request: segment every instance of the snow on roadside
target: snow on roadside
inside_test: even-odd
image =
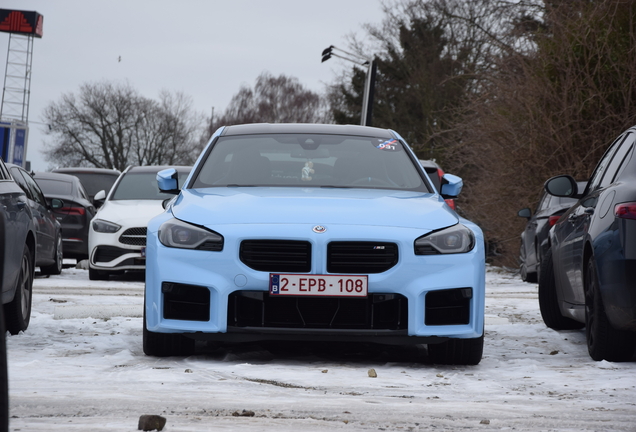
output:
[[[160,414],[168,419],[165,431],[246,430],[308,431],[331,430],[454,430],[468,428],[482,430],[633,430],[636,423],[636,363],[593,362],[587,354],[584,330],[556,332],[546,328],[538,312],[537,285],[522,282],[519,277],[497,268],[487,269],[486,343],[483,361],[476,367],[430,365],[423,350],[354,347],[341,351],[289,347],[282,351],[254,345],[221,350],[205,349],[193,357],[164,359],[145,357],[141,345],[141,310],[143,303],[143,282],[126,280],[102,282],[89,281],[86,270],[65,269],[60,276],[35,280],[32,323],[26,333],[8,337],[11,416],[10,430],[35,431],[135,431],[140,414]],[[113,316],[89,317],[100,305]],[[377,372],[377,378],[368,377],[371,367]],[[75,317],[61,313],[75,309]]]

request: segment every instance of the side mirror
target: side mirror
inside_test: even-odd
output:
[[[531,211],[529,208],[525,208],[518,211],[518,216],[521,217],[528,219],[530,219],[532,215]]]
[[[178,179],[178,173],[176,169],[172,168],[169,168],[158,172],[156,177],[158,185],[160,191],[164,193],[175,194],[179,194]]]
[[[96,208],[98,208],[102,206],[104,202],[106,197],[106,193],[105,190],[99,190],[101,191],[97,192],[93,198],[93,204],[94,204]]]
[[[462,189],[463,185],[463,181],[460,177],[450,174],[444,174],[442,178],[441,194],[444,199],[455,198],[459,195]]]
[[[562,175],[553,177],[546,181],[544,185],[544,189],[551,195],[559,197],[579,198],[578,187],[577,182],[571,176],[567,175]]]
[[[51,209],[55,210],[60,209],[64,207],[64,203],[61,199],[53,198],[52,197],[50,205]]]

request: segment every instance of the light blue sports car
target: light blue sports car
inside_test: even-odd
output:
[[[150,221],[147,231],[145,309],[143,336],[144,353],[154,356],[187,355],[194,353],[196,340],[226,343],[281,341],[336,342],[360,342],[386,344],[426,344],[431,361],[444,364],[478,364],[482,357],[484,320],[485,266],[483,234],[477,225],[458,216],[443,199],[457,197],[463,184],[459,177],[446,174],[439,194],[406,142],[393,130],[359,126],[297,124],[252,124],[218,128],[183,185],[178,184],[176,169],[166,169],[157,175],[160,190],[177,194],[166,205],[166,211]]]

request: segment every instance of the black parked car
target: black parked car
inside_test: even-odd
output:
[[[526,218],[528,221],[524,230],[521,235],[520,259],[520,272],[523,281],[534,283],[538,282],[538,275],[540,271],[540,264],[548,247],[548,233],[551,227],[556,223],[563,213],[576,202],[576,198],[556,197],[551,195],[543,191],[536,209],[533,215],[529,208],[524,208],[518,212],[518,216]],[[586,182],[578,182],[579,191],[583,191],[586,185]]]
[[[12,334],[16,334],[20,331],[26,330],[30,321],[31,309],[31,301],[36,244],[36,233],[30,207],[25,193],[13,179],[8,169],[0,158],[0,289],[6,328]]]
[[[116,170],[100,168],[93,168],[71,167],[69,168],[58,168],[51,171],[55,173],[61,173],[78,177],[88,194],[90,202],[93,202],[94,197],[97,192],[104,190],[107,195],[113,185],[120,175],[120,172]]]
[[[572,177],[565,175],[554,177],[546,182],[544,189],[553,196],[578,198],[577,202],[563,215],[550,231],[548,251],[543,261],[539,282],[539,302],[542,316],[547,326],[554,329],[569,329],[586,327],[586,335],[589,354],[594,360],[625,361],[632,359],[636,345],[636,159],[633,155],[636,142],[636,127],[632,127],[619,136],[609,148],[596,167],[583,193],[577,193],[577,183]]]
[[[41,189],[31,175],[21,167],[13,164],[6,164],[14,180],[24,191],[35,222],[37,246],[35,252],[35,266],[40,268],[41,274],[56,275],[61,273],[63,265],[63,253],[62,228],[53,211],[63,208],[64,202],[59,199],[47,202]]]
[[[88,258],[88,233],[90,221],[97,212],[79,178],[73,175],[43,172],[35,172],[34,176],[35,180],[41,188],[47,201],[51,203],[56,199],[64,201],[64,207],[54,209],[54,214],[61,224],[64,249],[64,258],[73,258],[78,261]]]

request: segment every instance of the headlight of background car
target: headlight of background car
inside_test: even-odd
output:
[[[160,242],[167,247],[213,251],[221,251],[223,247],[224,238],[219,234],[201,227],[186,223],[177,219],[171,219],[163,223],[160,227],[158,235]]]
[[[468,252],[473,249],[475,242],[474,236],[471,230],[461,224],[456,224],[454,226],[430,233],[415,240],[414,247],[416,255],[453,254]]]
[[[97,219],[92,222],[92,226],[94,231],[102,233],[114,233],[118,231],[121,227],[120,225],[110,222],[103,220]]]

